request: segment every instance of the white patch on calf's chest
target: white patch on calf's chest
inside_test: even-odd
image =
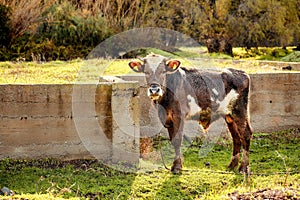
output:
[[[213,87],[212,91],[216,96],[219,95],[218,91],[214,88]]]
[[[237,99],[239,94],[234,90],[232,89],[225,97],[222,101],[217,100],[216,103],[220,104],[219,105],[217,112],[220,112],[226,115],[229,114],[231,114],[232,110],[232,107],[235,102]]]
[[[232,74],[232,73],[229,69],[225,69],[222,71],[228,74]]]
[[[197,116],[200,116],[201,109],[199,105],[198,105],[196,100],[195,99],[195,98],[190,95],[187,96],[187,97],[189,109],[188,115],[187,115],[186,119],[192,119]]]

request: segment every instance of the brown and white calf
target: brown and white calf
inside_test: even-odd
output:
[[[169,60],[161,55],[151,54],[138,61],[133,61],[128,64],[133,71],[145,73],[148,90],[147,92],[153,103],[157,105],[159,118],[163,125],[167,128],[171,142],[175,150],[175,156],[171,171],[176,173],[181,171],[183,162],[180,148],[183,138],[183,132],[184,120],[197,120],[205,131],[209,128],[210,124],[221,117],[225,119],[227,125],[233,140],[233,155],[228,168],[233,169],[238,165],[240,156],[241,146],[243,149],[243,155],[239,170],[246,173],[249,162],[249,157],[250,139],[252,134],[249,122],[248,109],[248,99],[250,79],[248,75],[243,71],[232,69],[227,69],[220,71],[213,71],[194,69],[188,69],[180,66],[180,61],[176,60]]]

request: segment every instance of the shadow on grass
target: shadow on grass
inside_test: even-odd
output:
[[[182,184],[180,177],[182,175],[178,175],[170,174],[168,178],[163,183],[159,191],[157,191],[155,198],[156,199],[185,199],[189,200],[193,199],[191,196],[191,195]]]
[[[50,159],[30,160],[20,160],[4,159],[0,161],[0,187],[7,187],[14,191],[17,194],[51,194],[54,196],[66,198],[75,197],[94,199],[116,199],[120,198],[125,199],[129,198],[131,187],[136,175],[132,173],[125,173],[114,170],[102,164],[96,160],[84,160],[62,161]]]

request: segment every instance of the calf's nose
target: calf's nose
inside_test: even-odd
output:
[[[159,94],[161,89],[160,89],[159,85],[155,84],[151,84],[149,88],[149,91],[150,95],[154,95]]]
[[[149,88],[148,89],[147,95],[153,100],[158,100],[163,94],[163,92],[160,86],[161,85],[155,84],[151,84]]]

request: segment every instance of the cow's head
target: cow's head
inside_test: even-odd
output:
[[[180,64],[180,61],[176,60],[169,60],[166,58],[162,56],[154,54],[151,54],[146,57],[138,61],[133,61],[129,63],[129,65],[133,71],[137,72],[141,72],[145,74],[146,76],[146,81],[148,86],[147,95],[153,100],[157,100],[161,97],[162,97],[166,89],[165,88],[165,83],[166,75],[175,72],[178,68]]]

